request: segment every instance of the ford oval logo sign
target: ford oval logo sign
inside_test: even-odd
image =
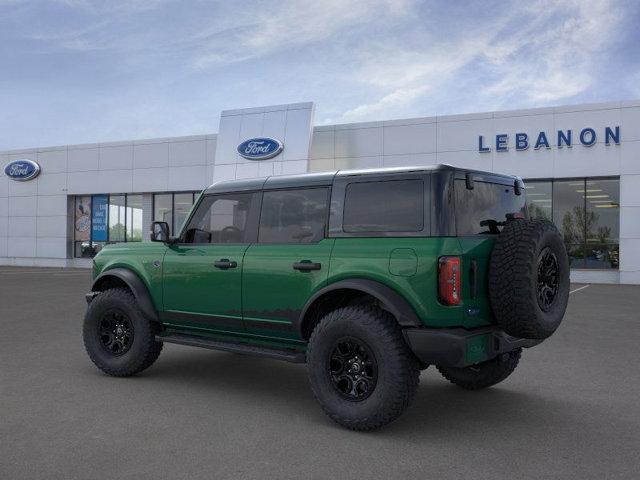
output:
[[[243,157],[252,160],[264,160],[277,156],[283,149],[283,144],[278,140],[270,138],[252,138],[241,143],[237,148],[238,153]]]
[[[39,164],[31,160],[25,159],[13,161],[6,165],[4,171],[7,176],[13,180],[20,181],[27,181],[37,177],[40,172],[40,168]]]

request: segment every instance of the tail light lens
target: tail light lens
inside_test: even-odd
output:
[[[439,259],[438,277],[439,293],[440,302],[447,305],[459,305],[461,298],[461,262],[459,257],[451,256],[445,256]]]

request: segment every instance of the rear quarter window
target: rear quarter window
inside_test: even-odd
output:
[[[525,202],[525,195],[516,195],[512,186],[476,181],[472,190],[466,188],[465,180],[455,180],[455,211],[457,235],[495,234],[499,233],[508,213],[526,213]]]
[[[424,181],[420,179],[412,179],[410,180],[394,180],[350,183],[346,187],[345,194],[343,220],[343,231],[349,233],[378,232],[418,232],[424,229],[425,208],[424,193]]]

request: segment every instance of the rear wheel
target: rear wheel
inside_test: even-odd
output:
[[[83,339],[86,350],[93,363],[102,371],[113,376],[128,376],[138,373],[152,365],[158,357],[162,349],[162,343],[155,341],[156,325],[145,317],[140,310],[132,293],[126,289],[117,288],[104,291],[95,297],[89,305],[85,316],[83,328]]]
[[[468,390],[476,390],[486,388],[494,385],[504,380],[514,371],[518,364],[521,356],[521,348],[511,352],[503,354],[489,361],[474,365],[462,368],[448,367],[437,366],[438,371],[448,380],[454,384]]]
[[[394,319],[389,313],[372,306],[360,304],[341,308],[327,314],[313,331],[307,348],[307,359],[310,382],[315,397],[329,417],[341,425],[350,429],[364,431],[376,429],[398,418],[410,404],[417,390],[420,365],[408,348]]]

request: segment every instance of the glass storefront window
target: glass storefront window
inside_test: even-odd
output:
[[[131,242],[138,242],[142,241],[143,224],[142,226],[143,202],[142,195],[136,194],[138,195],[126,195],[126,241]]]
[[[173,232],[179,232],[193,204],[193,193],[176,193],[174,196],[174,211]]]
[[[77,196],[75,199],[74,214],[74,255],[77,257],[90,257],[94,255],[91,246],[91,196]]]
[[[528,210],[530,218],[547,218],[553,220],[563,237],[568,251],[572,268],[589,269],[617,269],[619,264],[619,179],[585,178],[587,179],[557,180],[553,181],[531,180],[526,182],[527,188],[526,193]]]
[[[535,219],[543,219],[552,220],[552,181],[528,181],[526,184],[526,198],[527,210],[530,218]]]
[[[178,193],[168,193],[154,194],[153,198],[154,210],[154,221],[166,221],[169,225],[171,234],[174,235],[179,232],[191,209],[196,198],[197,192],[182,192]]]
[[[619,258],[619,213],[620,209],[619,190],[619,181],[607,179],[597,180],[587,180],[587,187],[585,192],[587,220],[586,225],[586,268],[601,269],[618,268]]]
[[[171,192],[166,194],[155,194],[153,198],[154,206],[154,210],[153,221],[163,221],[168,223],[171,230],[169,231],[173,232],[172,228],[172,220],[173,210],[172,203],[173,201]]]
[[[126,218],[125,195],[110,195],[109,202],[109,242],[125,242],[125,226]]]

